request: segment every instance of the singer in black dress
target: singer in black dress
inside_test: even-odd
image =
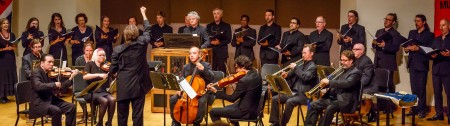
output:
[[[106,54],[106,60],[110,62],[113,49],[113,42],[114,44],[119,36],[117,30],[115,33],[114,28],[110,27],[109,26],[110,22],[110,18],[107,16],[102,16],[101,19],[101,27],[97,27],[95,31],[96,46],[97,50],[99,48],[103,48]]]
[[[63,61],[67,61],[67,50],[64,44],[65,42],[70,40],[70,39],[60,35],[65,34],[67,33],[62,17],[60,13],[53,13],[51,17],[51,21],[49,25],[48,31],[49,37],[49,42],[50,46],[49,53],[50,54],[57,58],[61,57],[62,54],[62,59]]]
[[[14,33],[9,32],[9,21],[5,18],[1,18],[3,19],[0,19],[1,32],[0,43],[0,62],[2,65],[2,67],[0,67],[0,103],[4,103],[8,102],[7,96],[11,96],[15,94],[14,89],[14,84],[17,83],[17,79],[16,62],[15,56],[14,49],[17,49],[9,42],[16,39]]]
[[[87,16],[83,13],[81,13],[76,16],[75,20],[77,24],[77,26],[73,28],[72,29],[73,32],[72,39],[70,42],[72,45],[72,64],[75,64],[76,58],[82,55],[83,55],[83,47],[86,41],[93,41],[93,31],[91,27],[87,26],[86,25],[86,24],[88,20]],[[85,41],[81,41],[86,37],[90,38],[89,39]]]
[[[24,49],[23,56],[31,52],[30,44],[33,39],[36,38],[40,38],[44,36],[43,32],[39,30],[39,21],[37,18],[33,17],[31,18],[30,18],[28,22],[25,30],[22,34],[21,39],[22,45]],[[44,46],[43,40],[42,42],[41,40],[41,45]]]

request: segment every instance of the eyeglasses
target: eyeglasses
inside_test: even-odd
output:
[[[363,49],[352,49],[354,51],[361,50]]]

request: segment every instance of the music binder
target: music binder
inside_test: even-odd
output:
[[[259,44],[267,40],[269,41],[270,40],[275,38],[275,36],[271,34],[269,34],[267,35],[258,41],[258,45]]]
[[[387,42],[393,39],[393,36],[388,32],[386,32],[384,33],[378,37],[374,39],[379,43],[383,42],[381,41]]]
[[[108,79],[104,79],[97,81],[93,82],[90,84],[77,95],[77,97],[80,97],[85,95],[89,93],[88,92],[93,88],[96,88],[91,92],[94,92],[100,88]]]
[[[410,39],[400,44],[401,46],[405,48],[406,47],[412,45],[419,45],[420,43],[420,41],[416,39]]]
[[[16,45],[21,41],[22,37],[20,37],[10,42],[12,44]]]
[[[442,51],[444,50],[434,49],[430,47],[423,46],[419,46],[421,50],[425,52],[426,54],[430,56],[434,54],[438,54]]]

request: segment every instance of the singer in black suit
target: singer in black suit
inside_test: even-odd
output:
[[[302,58],[301,51],[302,53],[303,47],[306,42],[307,37],[301,32],[298,29],[301,23],[299,19],[294,17],[295,18],[291,18],[289,26],[290,30],[283,33],[282,41],[281,41],[280,45],[279,45],[274,48],[277,48],[282,54],[281,63],[285,66],[289,65],[289,64],[298,60]]]
[[[255,59],[253,48],[256,44],[256,39],[255,41],[256,35],[256,30],[248,26],[250,19],[248,15],[242,15],[241,18],[241,27],[237,29],[235,29],[235,34],[233,37],[231,44],[234,47],[236,47],[235,55],[235,59],[236,58],[241,55],[244,55],[248,57],[252,61],[256,60]],[[237,32],[241,32],[237,34],[236,35]]]
[[[52,126],[61,126],[62,114],[65,114],[65,120],[66,126],[75,126],[76,111],[76,106],[73,104],[65,101],[57,97],[54,93],[55,90],[61,90],[59,89],[69,88],[72,84],[72,80],[79,70],[72,71],[72,74],[69,79],[63,82],[54,82],[53,79],[48,76],[48,74],[52,69],[54,63],[54,59],[52,55],[46,55],[41,57],[40,62],[40,66],[32,71],[31,80],[32,90],[30,98],[30,118],[38,118],[45,115],[50,115],[52,119]]]
[[[345,24],[341,26],[340,34],[338,34],[338,38],[337,43],[342,46],[341,47],[340,50],[341,52],[345,50],[351,50],[354,44],[358,43],[362,43],[365,44],[366,42],[366,40],[365,27],[358,24],[359,18],[358,13],[354,10],[350,10],[348,13],[348,24]],[[342,39],[341,35],[345,35]]]
[[[131,102],[132,110],[132,117],[134,126],[143,126],[143,112],[145,100],[145,95],[152,87],[152,85],[149,76],[149,68],[147,62],[146,55],[147,49],[150,39],[150,24],[146,16],[146,8],[142,6],[140,10],[144,20],[144,31],[142,36],[139,36],[139,31],[136,25],[129,25],[124,29],[125,43],[119,46],[115,47],[114,51],[112,55],[112,62],[109,71],[111,75],[115,75],[117,72],[117,105],[118,121],[118,125],[123,126],[127,125],[128,121],[129,109]]]
[[[273,95],[271,111],[269,121],[273,125],[278,126],[280,120],[279,116],[280,112],[278,108],[281,107],[279,102],[286,105],[284,111],[282,115],[281,125],[283,126],[288,123],[294,108],[299,105],[307,105],[310,99],[306,97],[305,93],[314,87],[318,82],[317,68],[314,62],[312,61],[315,49],[311,44],[306,44],[302,51],[303,58],[303,62],[297,63],[299,64],[292,63],[289,65],[290,69],[293,69],[292,72],[287,73],[285,72],[282,73],[282,77],[285,77],[293,93],[293,96],[288,96],[284,94],[281,94],[274,96]]]
[[[434,93],[435,104],[435,108],[436,114],[431,118],[426,119],[430,121],[439,120],[444,120],[443,110],[443,101],[442,90],[444,89],[447,96],[450,94],[450,38],[449,30],[450,26],[450,23],[448,19],[442,19],[440,22],[440,31],[443,34],[435,38],[431,45],[431,48],[435,49],[444,50],[440,52],[441,53],[431,55],[432,61],[433,59],[432,72],[433,87]],[[447,97],[446,101],[450,101],[450,97]],[[447,102],[447,106],[450,106],[450,102]],[[447,113],[448,118],[450,114],[447,111]]]
[[[332,45],[333,39],[333,34],[325,28],[326,24],[326,20],[322,17],[324,16],[320,16],[316,18],[316,22],[315,22],[317,30],[311,32],[309,36],[311,43],[316,43],[316,52],[315,52],[313,61],[314,61],[316,65],[330,66],[330,56],[329,52]]]
[[[208,34],[210,35],[211,45],[213,54],[212,65],[212,69],[217,71],[221,71],[225,73],[227,73],[225,63],[227,62],[228,54],[228,45],[231,41],[232,37],[231,32],[231,28],[230,24],[227,23],[222,20],[223,13],[223,9],[215,8],[213,11],[214,22],[210,23],[206,26]]]
[[[358,94],[360,88],[361,80],[362,73],[355,67],[354,62],[356,59],[354,53],[348,50],[346,50],[341,53],[341,62],[344,72],[335,80],[330,80],[326,78],[322,79],[320,83],[322,87],[328,86],[330,89],[323,97],[318,100],[312,102],[307,112],[306,120],[305,121],[305,125],[310,126],[315,126],[318,119],[319,114],[323,112],[323,109],[325,109],[324,114],[319,122],[319,126],[330,126],[335,113],[339,111],[345,113],[354,113],[356,110],[358,102],[357,100]]]
[[[278,64],[278,62],[279,54],[275,51],[268,48],[269,47],[274,47],[280,43],[281,37],[281,26],[277,24],[274,22],[275,14],[273,10],[270,9],[266,10],[265,15],[266,24],[261,26],[260,29],[258,36],[258,41],[261,41],[261,43],[257,43],[261,45],[260,50],[260,54],[261,66],[262,66],[267,63],[272,64]],[[275,36],[271,39],[263,41],[260,40],[270,34]]]
[[[162,11],[158,11],[155,16],[156,18],[157,24],[153,25],[152,24],[151,30],[151,34],[152,38],[151,40],[152,48],[156,48],[165,46],[163,36],[164,33],[173,33],[173,28],[165,23],[165,13]]]
[[[211,120],[215,123],[220,120],[221,117],[227,118],[240,119],[256,119],[259,113],[258,107],[262,91],[262,78],[255,69],[253,69],[252,61],[248,57],[241,55],[235,59],[236,72],[244,72],[247,74],[243,78],[239,79],[236,85],[236,88],[232,95],[228,95],[223,91],[218,91],[215,87],[211,86],[211,84],[207,86],[208,89],[215,93],[216,98],[226,100],[234,103],[223,108],[215,108],[211,109],[210,114]],[[232,122],[234,126],[239,126],[239,122]]]
[[[419,99],[418,106],[414,106],[408,115],[418,114],[420,118],[425,118],[428,112],[428,108],[426,104],[426,87],[428,75],[429,67],[429,58],[424,52],[420,50],[419,46],[429,47],[434,38],[434,34],[430,30],[428,25],[426,21],[427,20],[425,16],[421,14],[417,14],[415,18],[415,25],[417,29],[409,31],[408,39],[417,39],[419,43],[413,44],[414,45],[409,45],[404,48],[405,52],[409,53],[407,64],[408,69],[410,74],[410,84],[412,93],[417,95]]]

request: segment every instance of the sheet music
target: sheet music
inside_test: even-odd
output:
[[[62,68],[65,68],[67,63],[67,61],[63,61]]]
[[[185,91],[188,96],[192,99],[196,97],[197,95],[197,94],[190,85],[188,81],[185,79],[184,79],[179,83],[181,88],[181,89]]]
[[[420,47],[424,52],[428,54],[429,53],[433,51],[434,51],[436,50],[430,47],[420,46]]]

